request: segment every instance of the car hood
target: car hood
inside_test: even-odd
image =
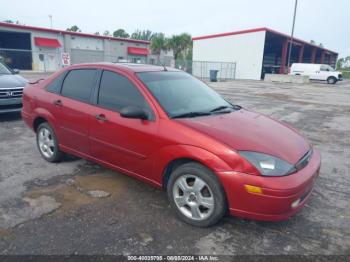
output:
[[[28,81],[22,77],[18,75],[1,75],[0,73],[0,88],[7,88],[20,87],[24,87]]]
[[[261,114],[243,109],[227,114],[221,114],[194,118],[178,119],[182,124],[195,130],[205,134],[229,146],[236,151],[245,150],[259,152],[278,157],[292,164],[297,163],[306,153],[310,148],[308,142],[295,130],[279,122]]]

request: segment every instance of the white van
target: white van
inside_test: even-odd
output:
[[[302,75],[309,76],[309,79],[312,80],[327,81],[328,84],[334,84],[338,81],[342,81],[342,77],[341,72],[335,71],[331,66],[323,64],[319,64],[297,63],[293,63],[291,67],[290,74],[293,75]]]

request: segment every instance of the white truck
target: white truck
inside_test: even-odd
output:
[[[290,74],[293,75],[298,75],[309,76],[309,80],[327,81],[328,84],[334,84],[338,81],[342,81],[342,76],[341,72],[335,71],[331,66],[324,64],[319,64],[299,63],[293,63],[291,67]]]

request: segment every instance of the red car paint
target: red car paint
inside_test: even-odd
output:
[[[27,87],[24,91],[22,117],[32,129],[37,118],[43,118],[53,127],[58,139],[61,150],[96,162],[147,182],[156,187],[163,187],[163,176],[167,167],[172,161],[185,158],[199,162],[211,169],[218,177],[224,187],[231,215],[252,219],[273,221],[286,219],[298,211],[305,203],[312,189],[315,178],[319,174],[320,162],[320,154],[314,148],[311,159],[306,167],[293,174],[281,177],[265,177],[251,164],[238,154],[237,150],[249,150],[273,155],[294,164],[303,157],[310,147],[304,138],[292,128],[261,114],[244,109],[227,114],[214,115],[183,119],[170,119],[156,100],[135,74],[136,72],[153,71],[162,71],[160,67],[144,66],[131,67],[126,65],[104,64],[86,64],[72,66],[61,70],[42,82]],[[123,118],[117,112],[102,108],[95,105],[81,102],[46,91],[45,87],[60,74],[68,69],[94,68],[113,71],[125,76],[138,88],[148,102],[154,114],[154,121]],[[245,184],[261,187],[264,194],[247,192],[244,186]],[[104,115],[109,121],[103,122],[94,117],[99,114]],[[303,199],[297,207],[292,208],[291,203],[299,198]],[[53,105],[58,100],[62,101],[62,106]]]

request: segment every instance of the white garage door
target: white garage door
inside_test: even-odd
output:
[[[77,49],[71,49],[71,63],[74,64],[80,63],[99,62],[103,62],[104,60],[104,52],[102,51],[87,50]]]

